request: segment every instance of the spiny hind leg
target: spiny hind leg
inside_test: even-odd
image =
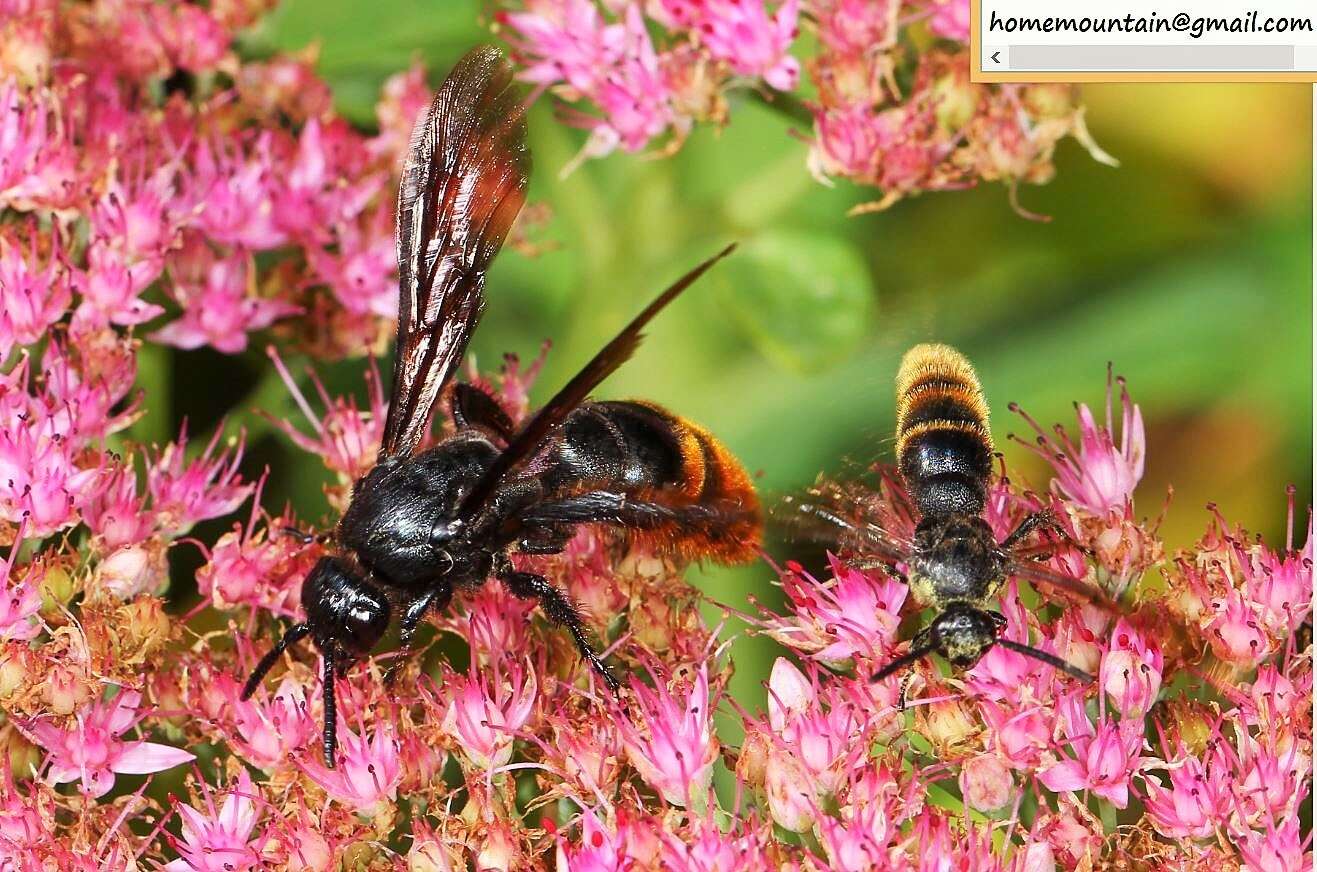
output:
[[[572,637],[581,655],[616,695],[620,689],[620,683],[591,643],[578,609],[566,596],[541,575],[514,570],[509,567],[498,576],[508,590],[518,597],[537,600],[546,617],[553,623],[565,627]]]
[[[1027,537],[1035,530],[1040,528],[1052,530],[1066,539],[1070,538],[1048,509],[1027,514],[1010,534],[999,545],[1004,550],[1009,550],[1013,548]]]
[[[1093,551],[1075,540],[1048,508],[1025,516],[1017,526],[1002,542],[999,547],[1004,551],[1010,551],[1018,545],[1036,529],[1044,529],[1052,532],[1065,542],[1077,548],[1089,556],[1093,557]],[[1035,559],[1045,560],[1051,557],[1050,553],[1035,556]]]
[[[561,553],[575,535],[575,527],[570,525],[537,525],[519,539],[516,545],[516,549],[519,553],[531,555],[551,555]]]

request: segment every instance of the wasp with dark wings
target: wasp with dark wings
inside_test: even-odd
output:
[[[516,596],[537,600],[549,621],[567,628],[582,655],[612,690],[620,686],[587,637],[581,616],[568,598],[540,575],[514,569],[510,553],[547,555],[561,552],[580,524],[607,524],[625,529],[632,540],[685,558],[743,562],[757,555],[761,525],[759,507],[748,474],[708,431],[649,402],[587,402],[588,393],[636,351],[645,325],[731,247],[690,271],[660,295],[533,416],[517,427],[493,398],[472,384],[450,383],[482,310],[485,273],[524,202],[529,170],[523,105],[506,60],[492,47],[474,49],[456,65],[415,129],[400,185],[397,210],[400,304],[391,398],[377,464],[355,484],[352,499],[331,538],[329,551],[307,575],[300,593],[306,620],[291,627],[257,665],[243,689],[247,698],[286,649],[309,635],[323,656],[324,706],[323,748],[326,765],[335,765],[335,679],[377,644],[398,612],[404,653],[425,613],[446,608],[457,589],[477,587],[494,575]],[[437,401],[446,394],[454,430],[431,448],[417,453]]]
[[[969,669],[995,644],[1044,662],[1087,682],[1093,677],[1051,654],[1001,636],[1007,620],[991,607],[1007,578],[1013,575],[1042,587],[1068,592],[1084,601],[1110,608],[1114,605],[1100,591],[1076,579],[1049,570],[1027,554],[1023,545],[1034,530],[1056,525],[1045,511],[1028,515],[999,543],[984,516],[993,452],[987,405],[973,367],[957,350],[944,345],[924,344],[913,348],[904,356],[897,378],[897,455],[900,475],[913,503],[908,512],[918,520],[910,537],[873,522],[872,491],[840,484],[820,484],[802,498],[785,498],[777,514],[791,530],[837,548],[858,565],[882,565],[894,574],[899,564],[906,568],[904,579],[917,606],[938,610],[931,624],[916,635],[906,653],[887,664],[872,677],[877,681],[937,652],[958,669]]]

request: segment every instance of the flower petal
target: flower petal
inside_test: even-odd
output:
[[[1065,760],[1045,770],[1039,774],[1039,779],[1050,791],[1075,791],[1083,789],[1087,784],[1086,773],[1077,761],[1071,760]]]
[[[115,772],[122,774],[149,774],[167,769],[195,759],[195,754],[163,744],[148,742],[140,742],[128,747],[112,761],[110,768]]]

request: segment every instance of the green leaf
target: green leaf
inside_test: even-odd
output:
[[[782,367],[795,372],[816,372],[851,355],[866,335],[875,309],[876,293],[865,261],[850,243],[836,236],[800,230],[782,229],[762,232],[748,241],[710,279],[734,321],[761,352]]]

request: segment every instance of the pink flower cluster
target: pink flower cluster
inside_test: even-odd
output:
[[[772,8],[760,0],[658,0],[648,6],[648,20],[641,3],[597,3],[593,0],[530,0],[518,8],[502,11],[497,19],[526,64],[522,77],[542,88],[553,88],[565,101],[591,103],[597,115],[578,114],[575,121],[593,134],[583,156],[602,156],[619,147],[635,152],[666,133],[680,141],[695,121],[723,119],[727,108],[720,92],[734,80],[761,81],[779,91],[791,91],[798,85],[800,64],[788,51],[799,30],[800,0],[783,0]],[[671,44],[659,49],[650,35],[650,23],[661,25]]]
[[[592,133],[578,160],[606,155],[618,148],[634,152],[660,142],[664,151],[676,150],[696,122],[727,123],[730,94],[742,89],[814,127],[806,165],[824,185],[837,176],[880,191],[880,197],[855,209],[873,212],[919,192],[967,187],[981,180],[1006,182],[1014,198],[1019,182],[1044,183],[1053,175],[1052,155],[1059,140],[1072,135],[1099,161],[1113,162],[1088,136],[1075,90],[1066,86],[972,84],[968,78],[969,2],[963,0],[716,0],[519,0],[498,14],[499,31],[511,43],[523,64],[522,77],[571,106],[562,115]],[[805,106],[796,101],[803,67],[813,81],[818,96]],[[802,60],[794,53],[810,45],[814,54]],[[813,41],[799,40],[802,28],[813,30]]]
[[[582,666],[569,640],[496,585],[464,598],[434,623],[470,650],[469,667],[408,665],[396,690],[385,689],[377,661],[358,668],[339,686],[339,765],[326,769],[316,748],[322,700],[314,651],[301,651],[249,701],[240,699],[240,678],[256,659],[250,636],[275,632],[273,618],[297,612],[290,588],[319,547],[270,536],[276,521],[257,514],[209,550],[207,605],[241,626],[209,637],[224,644],[184,644],[150,595],[42,607],[85,571],[40,559],[6,564],[13,596],[0,675],[10,761],[28,761],[11,775],[13,803],[0,807],[0,844],[24,857],[54,859],[71,825],[95,834],[105,869],[146,853],[175,869],[254,868],[263,864],[325,870],[346,853],[399,869],[535,869],[553,858],[566,869],[730,868],[847,869],[929,868],[930,857],[959,869],[1072,869],[1112,862],[1172,869],[1226,863],[1249,869],[1293,868],[1311,860],[1311,834],[1298,820],[1312,777],[1312,654],[1293,634],[1310,615],[1311,541],[1275,552],[1215,517],[1198,547],[1165,560],[1154,531],[1132,520],[1144,436],[1126,396],[1127,443],[1122,447],[1081,408],[1079,452],[1050,455],[1056,473],[1050,505],[1074,542],[1056,545],[1051,565],[1116,591],[1159,568],[1166,578],[1161,600],[1123,616],[1061,601],[1028,608],[1024,587],[1012,580],[1001,600],[1007,637],[1062,657],[1098,676],[1091,688],[1038,661],[999,647],[959,677],[927,661],[915,667],[902,712],[900,678],[868,679],[898,648],[898,630],[910,611],[905,586],[885,572],[831,560],[821,576],[791,562],[778,572],[788,607],[739,617],[783,645],[757,712],[742,710],[725,692],[732,662],[675,566],[602,533],[582,532],[561,557],[533,560],[590,611],[592,628],[632,673],[620,704]],[[53,785],[72,780],[89,799],[122,793],[116,778],[176,766],[198,745],[221,749],[220,770],[191,779],[193,798],[159,809],[160,835],[145,838],[84,802],[73,819]],[[122,673],[140,686],[100,698],[77,690],[109,619],[156,642],[119,639],[114,654],[134,664]],[[318,434],[358,432],[369,414],[326,393],[320,415],[307,404],[309,426]],[[1006,530],[1041,503],[1002,480],[994,486],[988,520]],[[876,518],[897,531],[909,522],[898,478],[884,469],[870,500]],[[527,373],[513,362],[487,383],[514,416],[524,416]],[[1069,484],[1123,464],[1122,488],[1102,492],[1121,507],[1085,504]],[[1221,599],[1228,584],[1264,642],[1221,647],[1240,634]],[[334,471],[345,471],[344,442],[289,433]],[[228,484],[177,471],[156,493],[224,492]],[[172,739],[167,745],[127,734],[146,727]],[[977,824],[947,802],[988,817]]]
[[[72,310],[67,328],[79,337],[114,327],[135,327],[156,341],[186,349],[208,346],[230,354],[246,349],[252,333],[280,325],[324,353],[353,353],[384,341],[397,306],[390,178],[401,141],[396,133],[429,94],[418,70],[390,84],[380,108],[382,134],[368,138],[334,115],[329,90],[313,75],[310,57],[241,64],[233,51],[233,29],[250,25],[265,4],[257,0],[206,7],[130,0],[86,4],[33,0],[6,9],[0,60],[0,209],[31,217],[34,224],[10,223],[0,235],[0,267],[6,300],[0,323],[0,351],[34,342]]]

